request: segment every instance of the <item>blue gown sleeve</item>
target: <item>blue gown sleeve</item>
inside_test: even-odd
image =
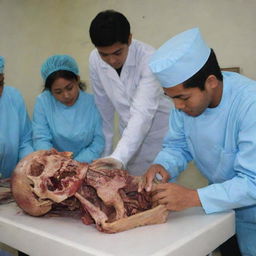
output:
[[[169,120],[169,129],[167,134],[164,139],[162,149],[158,154],[154,160],[154,164],[159,164],[163,166],[169,173],[172,178],[176,178],[179,174],[181,172],[186,169],[188,162],[192,160],[192,157],[188,149],[184,131],[183,119],[181,114],[178,110],[174,109],[171,112]]]
[[[20,125],[19,147],[19,160],[23,158],[27,155],[33,152],[34,150],[32,146],[32,130],[31,121],[27,112],[25,103],[22,96],[19,94],[18,93],[19,96],[16,101],[16,103],[18,107],[18,113]]]
[[[90,163],[94,160],[100,157],[104,150],[105,146],[105,140],[102,127],[102,119],[100,114],[95,105],[94,122],[95,120],[94,134],[92,142],[88,147],[84,148],[76,155],[75,160],[82,162],[85,162]]]
[[[49,126],[46,116],[46,112],[45,108],[50,107],[46,105],[48,104],[43,104],[43,100],[39,97],[37,97],[34,109],[32,122],[33,136],[33,145],[35,150],[48,150],[52,148],[53,146],[52,141],[52,137]]]

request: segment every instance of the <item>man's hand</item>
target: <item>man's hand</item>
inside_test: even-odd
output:
[[[173,211],[180,211],[185,209],[188,208],[199,206],[201,206],[201,203],[198,194],[196,190],[189,189],[177,184],[173,183],[167,183],[163,184],[157,184],[153,186],[152,191],[153,195],[152,199],[154,204],[161,204],[166,205],[167,209]]]
[[[119,161],[116,159],[109,157],[107,158],[101,158],[92,162],[90,165],[91,168],[96,170],[103,169],[123,169],[123,164]]]
[[[157,174],[158,174],[162,177],[161,182],[165,182],[164,183],[168,181],[170,177],[168,172],[166,171],[164,167],[158,164],[153,164],[155,165],[151,165],[143,177],[143,181],[139,184],[138,188],[138,192],[141,192],[144,188],[147,192],[151,191],[152,187],[153,180],[155,179]]]

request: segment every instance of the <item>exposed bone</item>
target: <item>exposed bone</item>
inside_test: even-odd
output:
[[[32,180],[33,180],[34,186],[33,192],[42,199],[50,199],[58,203],[61,202],[71,196],[74,195],[77,190],[81,185],[86,174],[87,168],[88,170],[88,165],[81,166],[83,165],[74,164],[74,161],[70,159],[64,158],[60,160],[60,155],[51,155],[47,157],[44,170],[39,176],[26,175]],[[51,190],[49,190],[49,187],[54,187],[54,181],[59,183],[58,188]],[[66,170],[72,168],[72,171],[68,172],[66,177],[61,178],[62,175],[65,175]],[[38,161],[35,160],[36,163],[39,164]]]
[[[116,211],[116,219],[118,219],[126,217],[126,214],[123,201],[119,193],[118,192],[119,189],[125,187],[126,183],[126,175],[122,176],[123,175],[113,175],[109,177],[106,177],[106,172],[102,171],[95,171],[89,170],[87,176],[93,176],[94,173],[99,174],[99,172],[101,176],[97,176],[96,178],[97,182],[92,182],[92,177],[91,179],[87,179],[88,184],[92,185],[96,188],[98,196],[103,200],[106,205],[110,206],[114,206],[114,207]],[[104,180],[100,180],[104,178],[106,178]]]
[[[160,224],[166,222],[167,216],[168,216],[168,212],[167,208],[163,205],[159,205],[152,209],[139,213],[136,214],[126,218],[120,219],[111,223],[102,223],[102,231],[106,233],[115,233],[135,228],[140,226],[156,224]]]
[[[29,168],[30,161],[30,157],[32,156],[29,155],[21,161],[18,164],[15,169],[14,173],[12,177],[12,193],[16,202],[24,211],[33,216],[39,216],[43,215],[49,211],[50,211],[52,204],[53,203],[49,200],[41,200],[40,198],[36,197],[32,190],[30,181],[29,179],[23,171]]]
[[[50,151],[41,150],[30,154],[19,162],[14,171],[12,178],[12,191],[14,198],[17,203],[24,211],[33,216],[40,216],[50,211],[52,207],[53,201],[58,202],[62,201],[75,193],[80,186],[88,168],[88,165],[79,163],[74,160],[74,164],[80,168],[80,172],[77,172],[79,178],[71,177],[72,181],[67,183],[67,187],[63,186],[63,190],[57,190],[55,194],[47,189],[47,182],[56,172],[56,170],[60,170],[61,167],[60,162],[64,163],[72,161],[69,156],[73,155],[69,152],[58,152],[55,150],[48,150]]]
[[[84,208],[90,213],[93,219],[94,219],[97,226],[101,226],[101,224],[106,222],[108,219],[108,218],[105,214],[105,213],[101,211],[98,207],[94,206],[94,205],[84,198],[78,193],[76,193],[75,196],[81,203]]]

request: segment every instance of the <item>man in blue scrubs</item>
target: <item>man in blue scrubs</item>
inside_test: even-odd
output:
[[[206,44],[202,38],[198,27],[184,32],[172,38],[159,48],[150,61],[150,68],[160,82],[166,95],[172,99],[175,105],[169,124],[169,131],[164,140],[162,149],[145,175],[145,183],[140,187],[154,192],[153,200],[161,204],[166,204],[169,210],[176,211],[201,205],[207,214],[234,209],[236,213],[236,229],[239,245],[242,255],[256,256],[256,82],[239,74],[231,72],[221,72],[214,52]],[[201,172],[209,181],[209,186],[195,190],[186,188],[171,182],[152,186],[152,179],[159,173],[165,182],[170,178],[174,180],[186,167],[190,160],[193,160]]]

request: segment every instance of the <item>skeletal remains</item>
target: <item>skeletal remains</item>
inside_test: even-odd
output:
[[[47,151],[45,150],[37,151],[29,155],[20,161],[16,167],[12,179],[12,192],[15,200],[21,209],[30,215],[35,216],[41,216],[53,211],[74,213],[79,213],[84,224],[96,224],[96,228],[100,231],[108,233],[114,233],[134,228],[142,225],[157,224],[166,222],[168,211],[164,205],[153,206],[150,194],[144,191],[137,193],[138,185],[142,178],[141,176],[130,176],[126,170],[111,170],[107,169],[95,170],[90,169],[89,165],[85,163],[81,163],[71,159],[72,153],[68,152],[58,152],[53,149]]]

